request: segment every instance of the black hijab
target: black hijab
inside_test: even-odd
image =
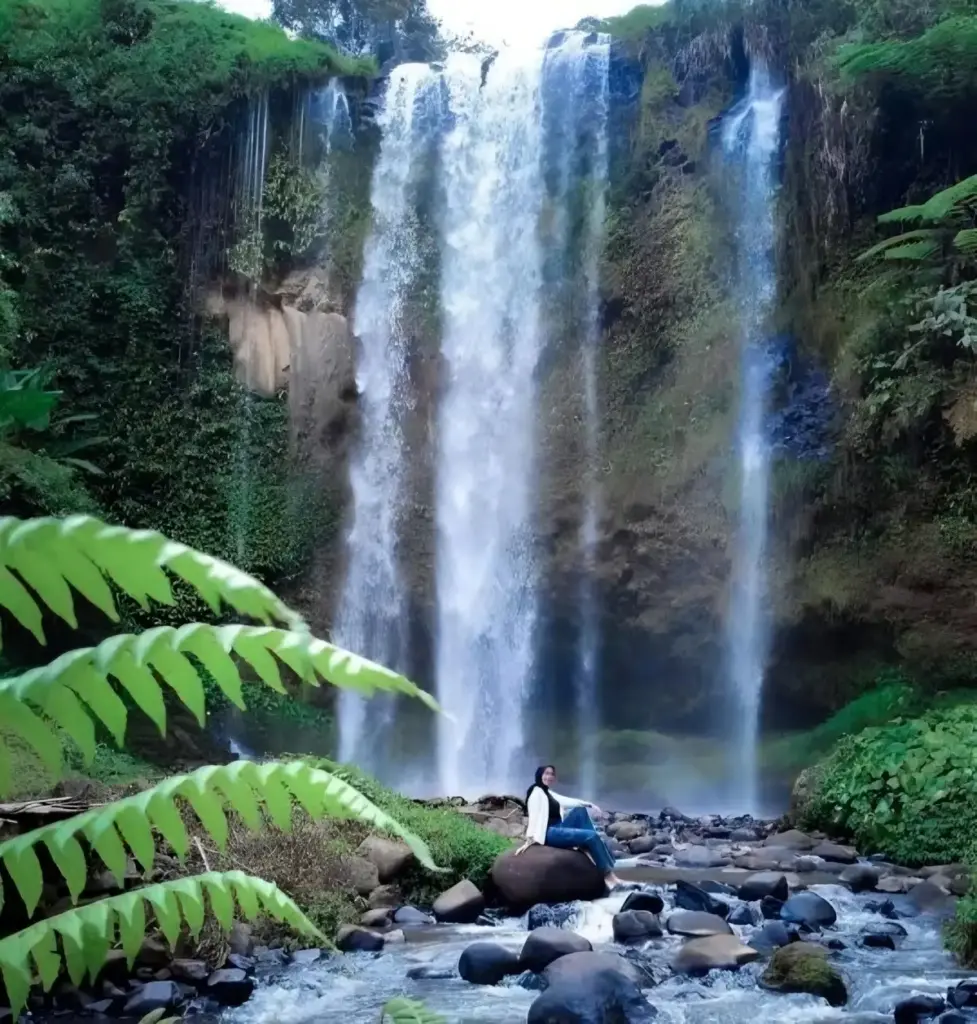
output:
[[[536,768],[534,782],[528,789],[526,795],[527,804],[533,788],[540,787],[549,798],[549,788],[543,782],[543,775],[547,769],[555,769],[554,765],[543,765]]]

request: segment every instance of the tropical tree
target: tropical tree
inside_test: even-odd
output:
[[[96,728],[104,728],[120,746],[125,740],[128,698],[166,733],[165,687],[204,724],[206,714],[200,669],[206,670],[230,701],[243,709],[241,666],[248,665],[266,685],[284,694],[281,665],[309,684],[328,682],[369,696],[379,691],[407,694],[437,708],[435,701],[404,677],[312,636],[302,618],[256,579],[223,562],[155,533],[110,526],[86,515],[68,518],[0,519],[0,607],[43,644],[46,616],[52,615],[77,628],[77,596],[118,622],[117,595],[124,594],[146,609],[152,601],[173,605],[172,579],[183,581],[217,614],[227,608],[262,625],[193,623],[113,636],[96,646],[70,651],[48,665],[0,680],[0,718],[6,730],[28,743],[56,776],[62,771],[62,745],[70,740],[88,762],[96,755]],[[86,844],[122,885],[129,854],[147,871],[153,864],[157,837],[166,841],[180,857],[188,851],[188,838],[178,804],[185,802],[219,845],[227,838],[226,810],[235,811],[249,827],[259,828],[264,816],[288,829],[294,802],[312,816],[354,819],[401,836],[424,866],[437,871],[426,844],[342,779],[317,767],[299,762],[210,766],[167,779],[147,790],[0,843],[0,861],[30,915],[37,909],[43,885],[39,849],[50,855],[76,903],[86,883]],[[227,929],[237,908],[248,919],[264,912],[310,936],[322,937],[301,910],[272,883],[237,871],[211,872],[139,888],[37,921],[0,942],[0,972],[15,1014],[19,1013],[35,980],[49,990],[65,966],[74,984],[97,974],[116,941],[132,963],[144,938],[148,910],[171,945],[184,927],[199,934],[207,909]],[[0,733],[0,796],[9,790],[11,779],[8,740]],[[401,1006],[395,1021],[428,1020]]]

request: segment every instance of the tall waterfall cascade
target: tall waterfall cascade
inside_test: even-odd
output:
[[[430,785],[441,793],[472,793],[510,786],[523,772],[522,758],[529,755],[525,721],[534,681],[537,614],[541,577],[535,545],[540,465],[537,424],[541,359],[551,339],[545,312],[547,293],[542,223],[547,215],[558,218],[557,246],[578,250],[576,311],[587,467],[581,539],[584,578],[592,566],[600,501],[597,480],[598,417],[596,375],[598,258],[602,241],[608,156],[607,129],[609,42],[569,32],[547,48],[505,49],[488,65],[473,55],[453,54],[440,71],[413,64],[396,69],[388,85],[381,118],[382,143],[372,185],[373,227],[365,249],[365,271],[356,304],[355,329],[361,340],[358,374],[363,404],[362,433],[351,470],[354,511],[337,631],[338,642],[376,660],[402,668],[406,640],[406,586],[395,555],[404,529],[404,418],[407,412],[409,343],[400,321],[403,303],[417,283],[416,206],[410,183],[418,161],[431,160],[436,178],[433,221],[439,252],[440,379],[430,443],[434,463],[435,603],[432,626],[434,687],[446,715],[438,717]],[[380,731],[393,720],[394,704],[370,707],[344,696],[341,709],[341,755],[374,769]],[[591,732],[596,705],[596,610],[586,583],[581,593],[583,632],[578,710]],[[583,227],[570,237],[570,204],[583,202]]]
[[[727,623],[727,679],[733,712],[730,803],[743,812],[759,811],[757,751],[764,671],[770,640],[765,569],[768,534],[768,500],[771,452],[765,429],[769,384],[769,358],[763,342],[766,323],[775,296],[776,278],[773,254],[775,239],[774,203],[776,188],[775,160],[779,145],[783,90],[774,86],[765,67],[753,65],[747,96],[730,114],[723,128],[723,145],[728,164],[736,170],[735,206],[738,274],[737,287],[740,303],[740,409],[736,446],[739,475],[739,514],[735,538],[732,585]]]
[[[417,222],[411,188],[421,147],[421,119],[415,116],[436,85],[435,75],[426,65],[410,64],[394,70],[379,119],[383,139],[371,186],[372,228],[365,245],[363,274],[355,305],[354,326],[361,343],[356,382],[361,395],[362,425],[358,446],[349,469],[354,514],[347,539],[347,565],[335,631],[338,643],[386,666],[405,671],[407,594],[398,562],[398,526],[404,498],[404,476],[407,457],[403,423],[411,399],[408,376],[408,338],[403,320],[404,304],[418,269]],[[340,757],[379,772],[384,730],[389,725],[394,707],[391,699],[379,698],[369,701],[345,691],[340,698]]]

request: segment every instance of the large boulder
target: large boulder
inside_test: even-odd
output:
[[[376,952],[382,950],[384,943],[383,936],[369,929],[354,925],[342,925],[336,934],[335,944],[341,952]]]
[[[369,861],[376,866],[380,885],[392,882],[404,872],[414,860],[414,854],[404,842],[378,836],[368,836],[355,851],[357,856]]]
[[[604,953],[580,952],[561,957],[549,965],[543,974],[548,987],[530,1008],[527,1024],[622,1024],[644,1024],[655,1019],[656,1011],[645,999],[638,987],[643,975],[636,967],[617,955]]]
[[[764,840],[764,846],[782,848],[795,851],[811,851],[817,844],[816,840],[796,829],[792,829],[785,832],[772,834]]]
[[[789,889],[786,877],[783,873],[768,871],[760,871],[747,877],[740,886],[737,894],[740,899],[748,902],[762,899],[768,895],[784,902],[788,898]]]
[[[693,845],[685,849],[676,849],[674,853],[676,864],[683,867],[702,868],[710,868],[723,866],[730,863],[730,857],[718,851],[702,845]]]
[[[506,851],[496,859],[491,872],[492,881],[505,904],[512,909],[525,909],[539,903],[562,903],[580,900],[588,901],[603,898],[606,888],[602,873],[586,855],[578,851],[561,849],[535,844],[518,854],[514,850]]]
[[[785,993],[805,993],[826,999],[831,1006],[839,1007],[845,1005],[848,997],[845,984],[840,974],[828,961],[828,952],[822,947],[806,942],[794,942],[775,951],[761,979],[761,984],[766,988]]]
[[[734,970],[757,959],[759,955],[758,951],[746,945],[736,935],[714,935],[709,937],[689,939],[678,951],[672,961],[672,969],[678,974],[703,975],[712,970]]]
[[[879,881],[880,873],[879,869],[873,865],[863,864],[853,864],[842,871],[839,876],[839,881],[851,888],[852,892],[858,893],[873,890]]]
[[[796,924],[805,925],[809,928],[816,930],[834,925],[837,919],[837,914],[833,906],[826,900],[815,893],[808,891],[795,894],[789,897],[780,909],[780,916],[783,920]]]
[[[542,927],[532,931],[523,946],[520,956],[521,969],[541,973],[552,963],[561,957],[575,953],[592,951],[592,946],[589,940],[569,930],[552,927]]]
[[[634,891],[628,894],[621,908],[621,912],[644,910],[659,915],[664,909],[664,901],[660,895],[652,892]]]
[[[497,944],[488,942],[477,942],[466,948],[460,957],[458,969],[462,979],[472,984],[483,985],[495,985],[508,975],[520,973],[521,969],[518,956],[513,952]]]
[[[857,851],[853,847],[845,846],[828,841],[824,841],[813,847],[812,855],[819,857],[826,861],[840,864],[851,865],[856,863],[858,859]]]
[[[658,915],[646,910],[629,910],[620,912],[614,915],[612,923],[614,939],[620,943],[627,943],[644,941],[654,938],[660,938],[663,934]]]
[[[465,924],[474,923],[485,909],[485,899],[479,889],[469,879],[464,879],[436,898],[432,909],[435,918],[438,922]]]
[[[543,973],[548,985],[553,985],[578,975],[611,970],[621,973],[629,980],[640,986],[645,975],[633,964],[623,957],[613,953],[593,952],[580,952],[567,955],[556,960],[549,965]]]
[[[722,934],[733,934],[733,930],[725,920],[719,916],[699,911],[680,910],[670,915],[666,924],[667,930],[672,934],[688,937],[697,938]]]
[[[684,910],[704,912],[726,918],[729,913],[729,905],[716,897],[702,886],[679,878],[676,882],[675,906]]]

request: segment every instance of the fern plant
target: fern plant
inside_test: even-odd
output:
[[[128,713],[117,686],[166,733],[163,683],[204,723],[204,689],[196,665],[204,667],[231,701],[243,709],[240,664],[247,664],[271,688],[283,693],[280,663],[309,683],[324,681],[368,695],[381,691],[407,694],[438,710],[434,700],[404,677],[312,636],[301,617],[252,576],[154,532],[112,527],[87,516],[66,519],[0,519],[0,605],[43,644],[45,609],[76,627],[76,593],[117,622],[114,587],[147,608],[151,600],[172,605],[171,576],[184,580],[218,613],[226,606],[266,624],[214,626],[200,623],[114,636],[96,646],[68,652],[48,665],[0,681],[0,721],[34,747],[55,774],[61,772],[61,741],[70,738],[88,761],[95,755],[95,727],[102,724],[121,746],[125,736]],[[424,842],[335,774],[299,761],[258,765],[249,762],[207,767],[168,779],[143,792],[0,843],[0,860],[29,913],[35,912],[43,889],[38,849],[43,846],[66,881],[73,902],[78,900],[88,879],[83,839],[122,884],[129,851],[146,870],[154,863],[156,833],[182,857],[189,843],[176,799],[186,802],[219,846],[227,839],[226,809],[234,811],[253,829],[266,817],[288,829],[294,799],[312,816],[350,818],[401,836],[427,868],[438,871]],[[113,942],[120,941],[131,963],[145,932],[147,903],[165,937],[173,944],[183,923],[195,934],[203,923],[206,904],[222,926],[230,928],[235,900],[247,917],[264,910],[311,936],[322,937],[295,904],[270,883],[238,872],[216,873],[145,887],[48,918],[0,941],[0,970],[15,1014],[21,1010],[35,978],[48,990],[65,964],[73,981],[98,973]],[[0,796],[10,784],[8,751],[0,737]]]
[[[963,263],[972,260],[977,253],[977,174],[937,193],[923,203],[892,210],[878,217],[879,224],[924,225],[900,233],[873,246],[858,258],[863,261],[881,257],[887,260],[905,260],[919,263],[938,259],[942,262],[953,261]]]

